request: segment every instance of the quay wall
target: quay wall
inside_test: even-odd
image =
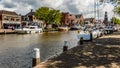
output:
[[[120,31],[118,32],[116,32],[112,34],[103,36],[94,40],[91,42],[86,42],[82,45],[79,45],[70,49],[66,52],[64,52],[56,57],[49,59],[46,61],[42,63],[41,63],[34,67],[35,68],[90,68],[88,67],[93,68],[119,68],[120,66],[120,61],[118,61],[120,57]]]
[[[11,29],[0,29],[0,34],[8,34],[15,33],[15,31]]]

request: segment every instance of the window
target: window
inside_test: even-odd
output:
[[[8,20],[8,16],[4,16],[4,20]]]
[[[14,21],[14,17],[11,17],[11,21]]]
[[[16,19],[16,21],[20,21],[20,19]]]

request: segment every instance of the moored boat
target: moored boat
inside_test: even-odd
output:
[[[28,27],[27,27],[19,29],[15,29],[15,32],[18,33],[24,34],[35,33],[41,33],[43,31],[42,28],[38,28],[38,26],[30,26]]]
[[[70,28],[68,27],[58,27],[58,30],[61,31],[69,31]]]

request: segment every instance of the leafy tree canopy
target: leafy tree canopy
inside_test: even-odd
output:
[[[60,25],[61,15],[60,10],[56,10],[51,8],[46,7],[42,7],[38,9],[37,9],[35,13],[35,17],[39,20],[41,20],[45,21],[46,24],[55,24]]]
[[[117,17],[112,17],[111,21],[116,24],[119,24],[120,26],[120,19],[116,18]]]
[[[118,6],[114,8],[114,12],[120,15],[120,6]]]

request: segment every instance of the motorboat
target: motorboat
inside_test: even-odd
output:
[[[78,33],[77,37],[79,40],[82,36],[83,40],[88,41],[86,40],[90,40],[90,33],[88,31],[84,31],[82,30]]]
[[[75,24],[77,25],[71,26],[71,30],[77,30],[81,29],[81,26],[79,24]]]
[[[37,26],[27,26],[29,27],[25,27],[20,29],[15,29],[16,34],[17,33],[26,34],[35,33],[39,33],[43,32],[42,28],[40,28]]]
[[[70,28],[66,26],[67,27],[58,27],[58,30],[61,31],[69,31]]]
[[[104,29],[106,32],[106,34],[110,34],[113,33],[114,29],[112,26],[105,26]]]
[[[102,31],[98,29],[91,29],[93,30],[88,31],[90,30],[83,31],[85,30],[80,30],[82,31],[78,32],[77,38],[78,37],[79,40],[82,36],[83,38],[83,40],[89,40],[97,38],[101,36],[102,36]]]

